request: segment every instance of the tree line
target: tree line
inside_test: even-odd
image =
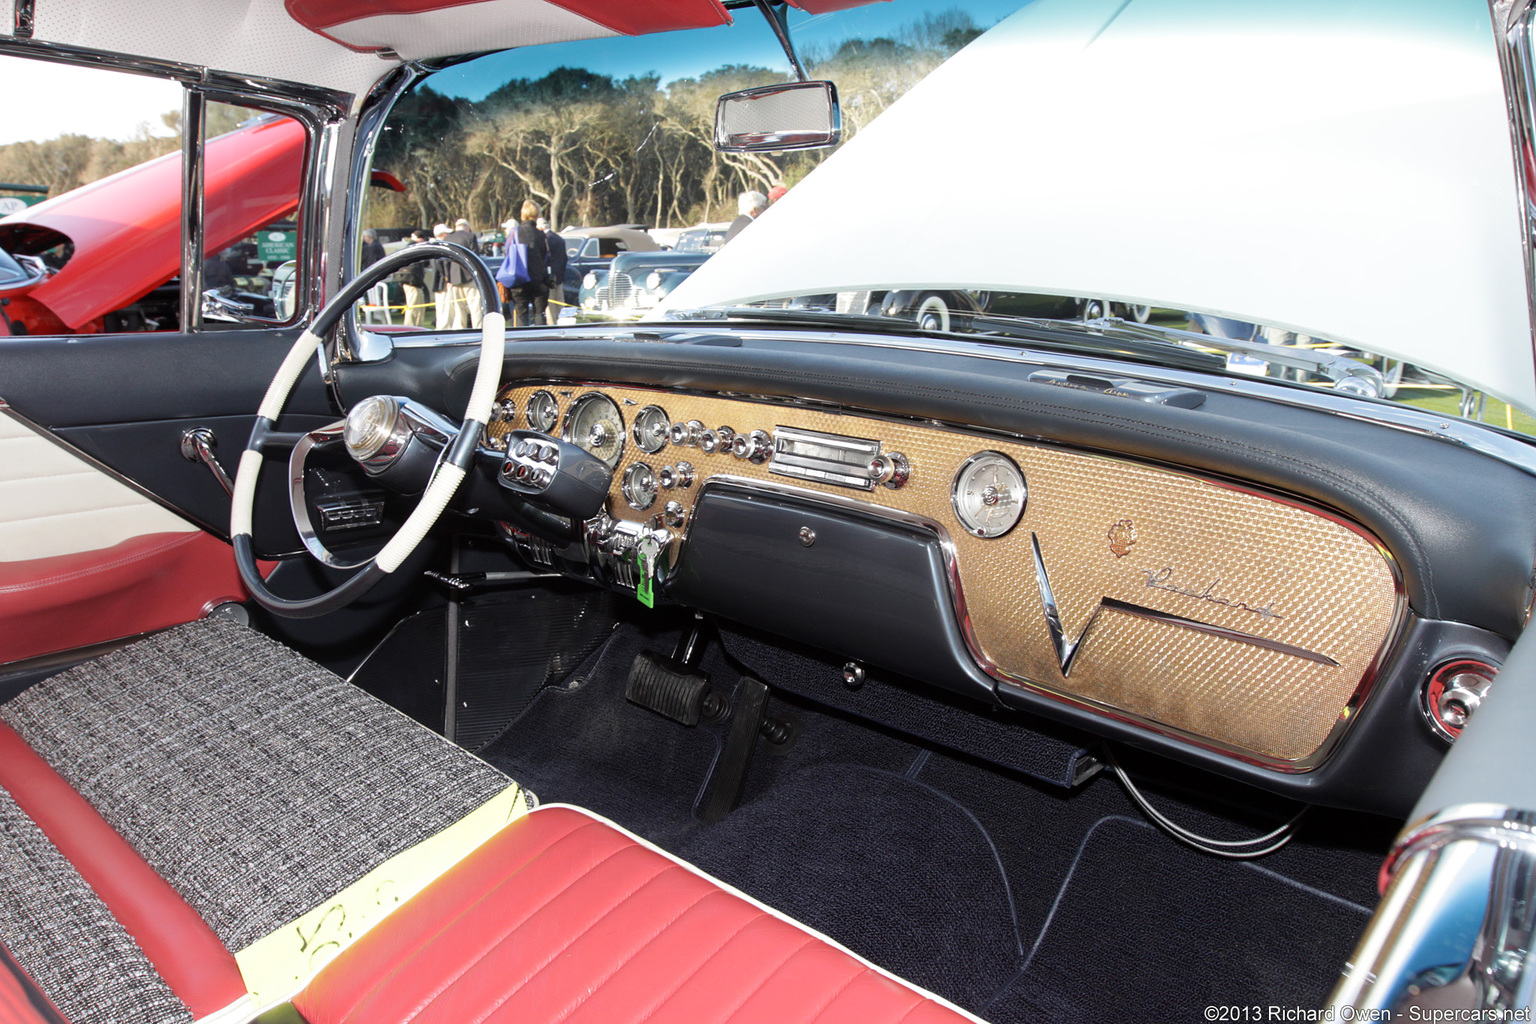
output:
[[[774,154],[722,154],[713,148],[714,104],[721,93],[784,81],[781,73],[751,66],[729,65],[663,86],[655,75],[617,79],[588,70],[561,67],[538,79],[511,79],[479,101],[448,97],[423,82],[396,105],[376,147],[374,167],[392,173],[406,185],[406,193],[373,193],[367,221],[378,228],[431,225],[466,217],[481,230],[503,222],[531,197],[557,226],[626,223],[672,226],[733,219],[739,192],[794,184],[826,157],[827,151]],[[812,77],[834,80],[839,90],[846,140],[946,58],[981,33],[968,14],[949,12],[923,17],[893,37],[848,41],[829,52],[802,55]]]
[[[726,154],[713,149],[715,101],[722,93],[784,81],[783,73],[757,67],[729,65],[663,86],[656,75],[618,79],[588,70],[561,67],[536,80],[511,79],[479,101],[447,96],[425,82],[401,99],[390,115],[375,152],[374,167],[392,173],[407,186],[404,194],[371,189],[368,223],[379,228],[425,227],[466,217],[478,228],[494,227],[514,214],[525,199],[534,198],[556,226],[643,223],[660,227],[733,219],[739,192],[793,185],[826,157],[827,151],[778,154]],[[848,41],[826,51],[801,53],[810,75],[837,83],[846,140],[982,30],[959,10],[924,16],[890,37]],[[126,142],[71,134],[44,141],[0,145],[0,181],[45,185],[52,197],[180,148],[180,110],[158,118],[170,135],[152,132],[146,123]],[[210,103],[207,135],[229,131],[255,111]]]

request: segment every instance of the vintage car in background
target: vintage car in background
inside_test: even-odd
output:
[[[183,152],[0,221],[0,247],[49,268],[0,308],[26,324],[0,350],[0,1021],[803,1021],[846,1022],[1523,1019],[1531,1007],[1536,823],[1536,642],[1525,636],[1536,594],[1536,379],[1531,270],[1532,8],[1477,0],[1195,4],[1180,0],[667,2],[25,0],[0,32],[0,60],[161,77],[181,86]],[[698,210],[812,147],[836,147],[746,231],[693,269],[642,321],[520,329],[398,331],[360,321],[356,303],[413,258],[459,261],[494,306],[489,264],[458,246],[426,242],[357,267],[379,140],[423,167],[450,157],[548,193],[551,166],[605,219],[641,215],[639,183],[698,190],[669,208]],[[203,260],[279,216],[296,230],[272,316],[203,304]],[[1029,306],[1020,296],[1064,296],[1217,316],[1319,341],[1316,350]],[[1486,398],[1486,419],[1390,399],[1374,360],[1392,360]],[[574,274],[643,262],[657,243],[629,226],[568,231]],[[234,137],[293,171],[286,198],[233,192],[216,159]],[[1097,123],[1153,140],[1178,123],[1171,149],[1053,144]],[[204,143],[199,125],[222,102],[278,117]],[[1009,249],[930,244],[969,223],[996,224]],[[567,146],[599,137],[614,165],[566,165]],[[764,83],[762,45],[805,72]]]
[[[589,270],[583,277],[576,313],[578,322],[640,319],[656,307],[690,274],[711,257],[707,252],[672,249],[653,252],[623,252],[614,257],[608,267]]]
[[[730,226],[729,222],[721,223],[695,225],[681,230],[670,248],[678,252],[699,252],[711,254],[724,245],[726,235]]]
[[[567,261],[564,286],[565,300],[568,306],[578,306],[582,283],[589,272],[607,267],[614,257],[623,252],[648,252],[660,250],[661,246],[639,224],[588,228],[580,227],[563,229],[560,233],[567,245]]]

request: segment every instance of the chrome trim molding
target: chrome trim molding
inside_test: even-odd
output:
[[[309,451],[342,443],[346,420],[341,420],[305,434],[294,446],[290,454],[288,470],[290,505],[295,526],[305,547],[312,556],[329,567],[349,571],[359,569],[373,562],[371,556],[354,563],[344,562],[332,553],[318,538],[318,533],[310,519],[305,498],[305,465]]]
[[[181,333],[193,333],[202,325],[203,265],[205,254],[204,225],[204,163],[206,99],[198,90],[184,87],[182,108],[183,126],[182,149],[182,197],[181,212],[182,232],[180,310]]]
[[[1417,1006],[1468,1020],[1527,1020],[1536,981],[1533,941],[1536,931],[1536,812],[1476,803],[1447,808],[1404,831],[1382,868],[1383,898],[1324,1009],[1335,1020],[1399,1019]],[[1421,1016],[1416,1019],[1454,1019],[1450,1016]]]
[[[1513,160],[1513,178],[1520,204],[1522,250],[1526,271],[1527,305],[1531,331],[1528,341],[1536,354],[1536,263],[1536,198],[1530,194],[1528,171],[1525,162],[1536,141],[1536,67],[1536,42],[1532,41],[1533,23],[1531,6],[1526,0],[1490,0],[1490,11],[1508,106]]]

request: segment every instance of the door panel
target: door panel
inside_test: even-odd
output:
[[[0,664],[128,636],[193,619],[214,603],[245,599],[229,546],[6,413],[0,416]]]

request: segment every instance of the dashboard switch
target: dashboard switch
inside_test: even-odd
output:
[[[899,489],[909,481],[911,472],[910,465],[905,455],[898,451],[874,456],[869,465],[870,478],[873,483],[893,489]]]
[[[766,460],[772,452],[772,439],[765,431],[755,430],[748,434],[737,434],[732,441],[732,453],[736,458],[749,460],[755,463],[760,463]]]

